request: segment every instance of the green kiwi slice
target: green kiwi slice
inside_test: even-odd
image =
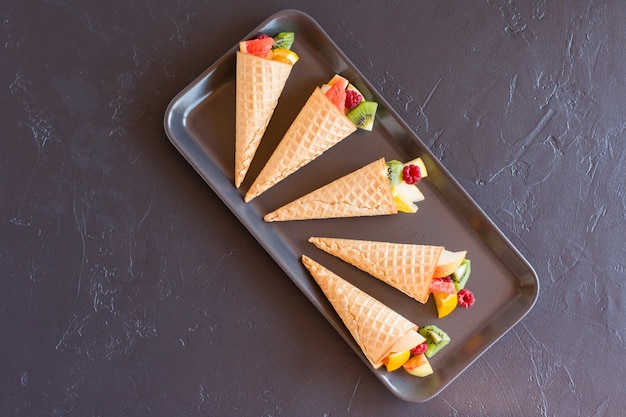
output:
[[[371,131],[373,126],[378,104],[376,102],[368,101],[361,101],[355,108],[348,112],[347,116],[356,126],[356,127],[364,130]]]
[[[463,261],[456,271],[451,274],[451,278],[454,283],[455,288],[457,292],[465,287],[470,275],[471,271],[471,261],[467,258],[463,260]]]
[[[391,187],[395,186],[401,182],[402,180],[403,163],[399,161],[395,160],[391,160],[386,162],[387,170],[387,174]]]
[[[282,32],[274,36],[274,43],[272,49],[282,48],[286,49],[290,49],[294,42],[295,36],[293,32]]]
[[[428,347],[425,354],[429,359],[436,354],[444,347],[448,345],[450,341],[450,337],[443,330],[438,327],[434,325],[428,325],[419,329],[418,331],[426,340]]]

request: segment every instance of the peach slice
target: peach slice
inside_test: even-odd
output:
[[[433,369],[425,355],[426,354],[420,354],[412,357],[408,360],[402,365],[406,372],[412,375],[420,377],[425,377],[433,373]]]

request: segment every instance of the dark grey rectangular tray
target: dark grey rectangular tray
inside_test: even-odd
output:
[[[294,68],[246,178],[240,189],[234,187],[235,84],[235,59],[236,45],[174,98],[167,109],[164,121],[166,133],[173,144],[238,218],[386,387],[401,399],[421,403],[435,396],[529,312],[538,297],[539,285],[535,271],[391,107],[313,19],[301,11],[285,10],[270,17],[253,30],[244,40],[260,33],[296,32],[296,40],[293,49],[300,57]],[[306,241],[312,235],[423,244],[443,245],[451,251],[467,250],[472,263],[472,274],[468,286],[476,295],[476,305],[466,310],[459,308],[446,318],[438,319],[433,299],[423,305],[353,267],[318,250]],[[434,323],[449,333],[453,341],[431,360],[435,373],[427,378],[414,377],[401,370],[389,373],[384,369],[373,369],[352,337],[300,261],[302,253],[308,255],[421,326]],[[369,99],[380,103],[373,132],[358,131],[265,193],[248,203],[243,202],[244,194],[314,88],[328,81],[336,73],[346,76]],[[418,213],[376,217],[265,223],[262,216],[287,202],[381,157],[406,161],[421,156],[430,174],[419,185],[426,199],[419,203]]]

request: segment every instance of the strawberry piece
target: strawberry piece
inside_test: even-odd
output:
[[[338,83],[333,83],[325,94],[333,104],[335,104],[340,111],[344,114],[345,108],[346,90]]]

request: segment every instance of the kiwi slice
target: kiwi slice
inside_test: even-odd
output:
[[[398,185],[402,181],[402,177],[403,165],[400,161],[394,160],[386,162],[387,170],[387,174],[391,187]]]
[[[373,126],[378,104],[376,102],[368,101],[361,101],[355,108],[348,112],[347,116],[356,126],[358,128],[365,130],[371,131]]]
[[[442,330],[438,327],[434,325],[428,325],[419,329],[418,331],[426,340],[428,348],[425,354],[429,359],[436,354],[444,347],[448,345],[450,341],[450,337]]]
[[[290,49],[293,44],[295,37],[294,32],[282,32],[274,36],[274,43],[272,49],[282,48],[285,49]]]
[[[451,278],[454,283],[455,288],[457,292],[465,287],[470,275],[471,271],[471,261],[468,259],[464,259],[459,267],[451,274]]]

